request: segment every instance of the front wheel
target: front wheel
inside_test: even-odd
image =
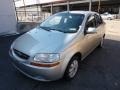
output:
[[[79,66],[79,57],[78,56],[74,56],[70,61],[65,72],[64,77],[65,79],[69,80],[73,78],[74,78],[74,77],[76,74],[78,70]]]

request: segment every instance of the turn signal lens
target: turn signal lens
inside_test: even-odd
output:
[[[34,66],[43,67],[52,67],[56,66],[60,64],[60,62],[53,63],[49,64],[44,63],[43,65],[43,63],[39,63],[31,62],[30,64]]]

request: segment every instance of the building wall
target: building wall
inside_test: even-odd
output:
[[[31,5],[32,5],[40,3],[40,0],[15,0],[15,3],[16,7],[20,7],[24,6],[25,3],[26,6]]]
[[[3,33],[8,33],[6,34],[11,33],[17,32],[16,31],[16,23],[17,23],[15,14],[15,10],[13,2],[13,0],[0,0],[0,34]]]
[[[51,10],[53,14],[59,12],[68,10],[67,9],[67,2],[66,2],[67,0],[17,0],[16,2],[17,12],[18,20],[21,21],[36,21],[43,20],[50,15],[51,15]],[[120,4],[120,0],[101,0],[101,3],[99,13],[101,13],[101,14],[105,12],[108,12],[112,14],[116,14],[120,13],[120,8],[119,10]],[[69,0],[70,1],[69,5],[70,3],[70,10],[89,10],[89,0]],[[98,1],[100,0],[92,0],[92,11],[94,11],[98,12],[98,7],[99,3]],[[25,6],[24,8],[23,1],[25,1]],[[18,7],[18,5],[23,5],[20,7]],[[51,5],[53,6],[52,9],[51,9]],[[39,17],[37,18],[32,18],[34,17]],[[25,17],[25,18],[22,17],[26,16]],[[29,1],[29,3],[27,2]]]

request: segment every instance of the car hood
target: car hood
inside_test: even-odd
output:
[[[15,40],[13,47],[13,48],[18,50],[28,55],[32,55],[31,56],[36,54],[37,53],[58,53],[65,48],[66,45],[71,42],[72,39],[73,41],[73,37],[74,39],[77,33],[64,33],[56,31],[48,31],[38,28],[36,28],[24,34]]]

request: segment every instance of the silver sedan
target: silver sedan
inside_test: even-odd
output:
[[[104,28],[105,24],[102,19],[100,15],[98,13],[89,11],[68,11],[70,12],[64,11],[66,12],[61,12],[51,16],[32,30],[24,34],[15,40],[12,44],[10,50],[10,55],[12,58],[12,62],[17,69],[24,74],[33,79],[43,81],[51,81],[59,79],[63,77],[67,80],[70,80],[75,77],[76,74],[78,70],[80,61],[81,61],[97,47],[102,47],[104,36],[105,38],[105,30]]]

